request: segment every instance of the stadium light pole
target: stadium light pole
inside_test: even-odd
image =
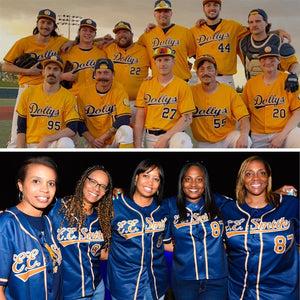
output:
[[[58,20],[57,24],[60,25],[67,25],[68,27],[68,39],[70,39],[70,30],[71,26],[78,26],[83,18],[80,16],[74,16],[66,14],[62,14],[64,15],[58,15]]]

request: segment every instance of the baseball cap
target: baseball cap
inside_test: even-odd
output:
[[[279,53],[278,47],[274,45],[270,44],[271,45],[266,45],[264,48],[260,49],[258,57],[258,59],[263,58],[261,57],[274,56],[278,57],[280,56]]]
[[[220,0],[203,0],[203,7],[206,3],[211,2],[215,2],[220,4],[221,6],[222,1]]]
[[[110,59],[106,58],[100,58],[102,59],[98,59],[95,64],[94,70],[101,69],[109,69],[113,72],[114,72],[114,68],[113,63]]]
[[[168,47],[159,47],[154,50],[153,58],[155,59],[160,56],[171,56],[175,58],[175,51]]]
[[[250,15],[254,15],[258,14],[262,16],[264,20],[267,20],[268,18],[267,13],[262,9],[254,9],[252,10],[251,10],[248,16],[249,17]]]
[[[49,9],[44,9],[40,11],[39,12],[39,13],[37,17],[37,19],[43,18],[47,18],[53,21],[54,22],[56,22],[56,14],[52,11]]]
[[[62,70],[63,68],[63,61],[60,57],[56,56],[52,56],[50,57],[45,59],[40,63],[43,65],[44,69],[46,65],[52,62],[55,63],[57,63],[61,68]]]
[[[154,11],[162,9],[165,9],[172,10],[171,2],[167,0],[157,0],[155,3],[154,7]]]
[[[121,21],[117,23],[114,28],[113,31],[115,34],[118,30],[123,29],[127,30],[131,32],[132,32],[131,26],[128,22],[122,21]]]
[[[213,56],[206,54],[204,55],[202,55],[196,59],[194,63],[194,67],[193,67],[195,71],[197,71],[199,66],[200,62],[204,61],[208,61],[214,64],[214,65],[217,70],[217,65],[215,60]]]
[[[80,23],[80,28],[85,27],[89,27],[95,30],[95,31],[97,30],[97,26],[96,22],[90,19],[83,19]]]

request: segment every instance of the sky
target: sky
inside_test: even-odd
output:
[[[16,0],[12,1],[0,0],[0,61],[2,61],[4,56],[16,41],[24,36],[31,35],[34,27],[38,13],[41,9],[48,8],[56,12],[57,16],[65,14],[73,16],[79,16],[85,18],[92,18],[97,24],[98,30],[97,37],[103,36],[107,33],[113,35],[112,30],[115,24],[121,20],[129,22],[133,28],[135,41],[142,34],[148,23],[156,23],[153,14],[154,0],[71,0],[54,0],[50,1],[40,0],[31,0],[24,2],[24,0]],[[296,50],[296,53],[300,53],[300,33],[299,35],[300,21],[299,15],[300,9],[300,0],[294,0],[284,1],[280,0],[223,0],[222,6],[221,17],[225,19],[232,19],[246,26],[248,13],[255,8],[261,8],[266,11],[273,29],[283,29],[291,35],[292,40],[292,44]],[[172,22],[189,28],[193,26],[197,20],[204,17],[202,10],[202,0],[171,0],[173,9],[173,13]],[[236,85],[243,85],[245,81],[242,64],[238,62],[238,72],[235,76]],[[63,25],[59,25],[60,33],[68,38],[68,26]],[[74,39],[77,32],[78,26],[71,26],[70,31],[70,38]],[[300,55],[296,55],[300,60]]]

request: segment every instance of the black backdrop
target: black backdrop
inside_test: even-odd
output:
[[[203,152],[195,151],[185,152],[163,151],[128,151],[87,151],[65,152],[35,152],[23,152],[18,151],[8,152],[0,152],[0,164],[1,168],[0,183],[1,196],[0,205],[0,210],[17,204],[16,174],[21,162],[27,158],[32,156],[47,155],[53,158],[57,162],[59,170],[59,180],[56,196],[60,197],[74,193],[75,185],[81,174],[88,167],[95,164],[100,164],[105,166],[112,176],[114,185],[124,188],[126,190],[129,188],[131,177],[136,166],[140,161],[146,158],[152,158],[161,162],[164,168],[166,177],[165,194],[165,198],[176,194],[177,180],[180,168],[187,161],[192,161],[197,160],[203,163],[207,168],[209,172],[212,185],[214,191],[234,198],[234,191],[236,176],[241,162],[246,158],[253,155],[259,155],[266,159],[271,165],[273,174],[273,186],[275,189],[284,184],[294,185],[299,191],[299,152],[279,152],[275,150],[272,152],[246,152],[242,151],[218,152]]]

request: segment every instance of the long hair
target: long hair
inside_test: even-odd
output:
[[[54,37],[58,37],[59,35],[56,30],[58,29],[58,27],[56,23],[54,21],[53,24],[54,22],[54,27],[51,33],[50,32],[50,36]],[[33,35],[35,35],[39,33],[38,27],[36,26],[33,30]],[[38,20],[37,21],[38,23]]]
[[[204,191],[203,195],[204,199],[204,209],[208,216],[210,222],[217,216],[221,216],[220,212],[216,204],[211,188],[208,172],[205,166],[198,162],[188,162],[181,168],[178,181],[178,187],[177,198],[176,202],[179,213],[179,221],[182,222],[187,219],[186,196],[183,190],[183,182],[185,175],[190,167],[194,166],[199,167],[202,172],[204,176]]]
[[[84,212],[83,190],[85,182],[91,173],[97,170],[101,170],[108,176],[109,182],[107,189],[103,197],[95,204],[95,208],[97,212],[98,216],[98,220],[102,231],[104,236],[105,245],[104,247],[106,248],[110,246],[111,232],[111,221],[114,216],[112,198],[112,179],[109,173],[103,166],[95,165],[85,170],[81,177],[76,186],[74,195],[70,196],[63,197],[63,203],[57,215],[64,213],[62,222],[61,226],[66,219],[70,227],[76,226],[76,228],[79,232],[84,225],[85,227],[86,215]]]
[[[276,208],[280,205],[279,199],[280,199],[279,195],[273,193],[272,188],[272,173],[271,168],[268,162],[261,157],[257,156],[251,156],[243,161],[240,167],[237,177],[236,184],[236,188],[235,192],[237,201],[240,205],[244,203],[245,201],[246,194],[247,192],[244,183],[245,174],[249,164],[250,163],[254,161],[258,161],[262,163],[263,163],[264,167],[266,170],[268,178],[266,192],[266,202]]]
[[[23,183],[25,179],[28,169],[29,165],[34,164],[38,164],[43,165],[50,168],[55,172],[56,176],[56,183],[57,181],[57,172],[58,174],[57,168],[58,170],[56,162],[51,158],[47,156],[39,156],[37,157],[33,157],[29,158],[23,162],[17,173],[17,182],[19,182]],[[23,198],[23,195],[21,191],[19,191],[19,195],[18,197],[20,202]],[[17,187],[18,189],[18,184]]]
[[[158,168],[160,180],[160,184],[157,193],[156,192],[157,205],[161,205],[163,200],[163,194],[165,178],[164,171],[162,166],[160,163],[150,159],[145,159],[139,163],[134,172],[132,177],[130,186],[129,195],[130,198],[133,199],[133,196],[136,190],[136,176],[149,170],[149,172],[156,168]]]

